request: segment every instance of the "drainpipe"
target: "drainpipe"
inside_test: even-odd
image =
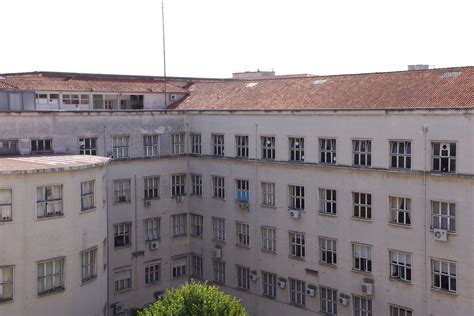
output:
[[[428,304],[427,299],[427,293],[428,271],[427,266],[428,262],[427,253],[427,236],[428,232],[427,221],[428,208],[427,201],[427,142],[427,138],[428,126],[424,125],[422,126],[424,149],[424,153],[423,186],[423,190],[424,212],[424,220],[423,224],[424,230],[424,244],[423,249],[424,253],[423,256],[424,260],[424,264],[423,295],[423,315],[427,315]]]
[[[135,229],[134,227],[135,232],[134,236],[135,242],[135,261],[134,274],[135,284],[138,284],[138,279],[139,281],[138,274],[138,256],[139,258],[138,249],[138,224],[137,219],[138,221],[137,210],[137,178],[135,174],[134,177],[134,215]],[[137,301],[139,296],[135,295],[135,301],[134,306],[138,306]]]
[[[253,200],[254,202],[255,217],[256,219],[255,232],[256,240],[258,240],[259,225],[259,221],[258,192],[258,136],[258,124],[255,124],[255,158],[254,158],[255,188],[254,192],[255,192]],[[255,267],[256,271],[259,271],[259,251],[255,251]],[[258,309],[259,305],[259,294],[255,295],[256,299],[256,303],[255,308],[256,314],[259,315]],[[259,278],[257,278],[257,290],[259,287],[259,283],[262,282],[264,281],[262,280],[259,282]],[[250,212],[250,206],[249,209]]]

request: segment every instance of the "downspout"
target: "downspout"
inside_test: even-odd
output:
[[[110,160],[106,167],[106,177],[105,181],[106,185],[105,195],[106,205],[106,254],[107,257],[106,260],[106,267],[104,264],[104,268],[106,268],[106,287],[107,291],[106,300],[106,315],[109,315],[110,303],[110,272],[109,268],[110,254],[109,239],[110,235],[109,222],[109,187],[108,178],[109,166]],[[103,125],[104,137],[104,156],[107,157],[106,144],[106,140],[107,128],[105,124]]]
[[[428,262],[427,253],[427,236],[428,232],[427,221],[427,216],[428,212],[427,207],[428,207],[427,202],[427,138],[428,126],[424,125],[422,126],[423,136],[424,155],[423,184],[423,191],[424,213],[424,221],[423,225],[424,229],[424,243],[423,247],[424,255],[423,254],[424,262],[423,299],[423,315],[427,315],[428,304],[427,299],[427,293],[428,271],[427,266]]]
[[[139,257],[138,248],[138,224],[137,219],[138,221],[137,210],[137,182],[136,175],[134,175],[134,215],[135,229],[134,227],[135,232],[134,236],[135,242],[135,261],[134,274],[135,284],[137,284],[139,279],[138,276],[138,255]],[[138,297],[139,296],[135,295],[135,306],[139,306],[136,303]]]
[[[254,199],[253,197],[256,221],[255,230],[256,241],[258,240],[259,224],[259,218],[258,195],[258,140],[258,124],[255,124],[255,150],[254,165],[255,179],[254,184],[255,182]],[[256,271],[259,271],[259,251],[255,251],[255,263]],[[259,314],[258,310],[259,304],[259,294],[255,295],[256,299],[256,305],[255,309],[258,315]],[[259,288],[258,283],[259,285],[259,278],[257,278],[257,289]],[[263,282],[263,280],[260,281]]]

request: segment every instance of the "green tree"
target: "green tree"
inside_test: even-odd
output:
[[[212,316],[216,315],[235,316],[246,316],[249,314],[242,305],[239,300],[219,290],[217,286],[206,284],[208,283],[198,283],[193,280],[191,283],[186,283],[175,289],[167,290],[163,297],[159,299],[148,307],[142,310],[137,311],[136,315],[141,316],[156,316],[161,315],[184,316],[192,315],[197,316]]]

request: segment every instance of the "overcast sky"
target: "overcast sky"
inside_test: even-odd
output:
[[[395,1],[281,0],[165,0],[167,72],[169,76],[230,77],[234,71],[275,70],[277,74],[309,73],[314,74],[331,74],[405,70],[407,65],[421,63],[441,67],[474,65],[474,1],[399,0]],[[1,0],[0,73],[38,70],[151,75],[163,75],[161,13],[161,0]]]

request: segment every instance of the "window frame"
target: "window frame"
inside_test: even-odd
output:
[[[290,247],[289,257],[299,259],[305,259],[306,257],[306,237],[304,232],[289,231],[288,233],[289,239],[289,249]]]
[[[389,140],[389,169],[408,170],[412,170],[412,140]],[[403,145],[403,153],[400,152],[401,145]],[[396,148],[392,147],[396,144]],[[403,165],[403,167],[400,166]]]
[[[388,199],[389,207],[389,223],[395,225],[399,225],[405,227],[412,227],[412,199],[409,197],[401,196],[389,195]],[[404,220],[399,220],[402,218]]]
[[[133,288],[133,283],[132,266],[128,266],[124,267],[120,267],[113,270],[114,276],[113,281],[114,279],[114,293],[120,293],[132,290]],[[129,275],[129,278],[117,278],[120,273]]]
[[[457,171],[458,143],[454,141],[430,141],[431,145],[431,171],[433,172],[442,173],[455,174]],[[442,145],[448,145],[449,151],[449,156],[442,155]],[[447,159],[446,164],[447,162],[447,170],[443,170],[443,164],[442,159]],[[435,154],[436,151],[435,146],[437,145],[439,146],[438,155]],[[452,146],[454,146],[454,157],[452,154]],[[439,159],[438,163],[436,163],[435,164],[435,159]],[[439,166],[435,167],[436,164]]]
[[[352,139],[352,165],[355,167],[370,168],[372,165],[372,139]],[[364,146],[365,150],[362,150],[362,143]],[[362,160],[364,161],[362,164]]]
[[[325,314],[323,315],[337,315],[338,295],[338,290],[326,287],[321,286],[319,287],[320,305],[320,312]]]
[[[236,245],[242,247],[250,247],[250,225],[246,223],[238,221],[236,221]]]
[[[65,261],[66,257],[58,257],[50,259],[42,260],[36,262],[36,269],[37,281],[36,290],[37,296],[42,296],[51,293],[57,292],[61,292],[65,290],[65,267],[66,263]],[[52,263],[52,269],[51,274],[47,274],[46,264]],[[51,287],[45,290],[48,278],[52,278]],[[40,276],[40,265],[44,265],[43,268],[43,275]],[[40,281],[43,285],[43,290],[40,291]],[[57,286],[55,285],[58,277],[59,279],[59,285]],[[59,265],[59,267],[55,266]]]
[[[225,241],[225,218],[213,217],[212,218],[213,236],[213,240],[220,241]],[[222,238],[219,237],[223,236],[222,237]]]
[[[262,250],[267,252],[276,253],[276,246],[277,240],[276,227],[274,227],[262,225],[261,228],[261,234],[262,240],[261,238],[262,244]]]
[[[191,195],[193,196],[202,197],[203,193],[203,185],[202,174],[191,174]]]
[[[130,149],[131,139],[130,135],[112,135],[112,146],[113,158],[116,159],[129,159],[130,157]]]
[[[78,138],[79,146],[79,154],[82,155],[98,155],[98,137],[94,136],[88,137],[83,136],[85,137],[80,137]],[[84,145],[80,145],[83,141]]]
[[[277,275],[274,273],[263,271],[261,271],[262,281],[262,295],[273,299],[277,297]]]
[[[124,204],[131,203],[131,194],[132,184],[131,179],[115,179],[113,180],[114,204]],[[128,190],[127,188],[128,185]]]
[[[144,263],[144,275],[145,279],[144,281],[145,285],[149,285],[161,283],[161,279],[162,275],[161,271],[161,267],[162,263],[160,258],[157,260],[150,261]]]
[[[457,281],[458,271],[458,263],[454,261],[438,258],[434,258],[432,257],[430,261],[431,265],[431,287],[432,289],[441,291],[446,293],[457,294],[457,287],[458,279]],[[447,278],[448,284],[447,288],[443,288],[443,277]],[[447,265],[448,269],[448,272],[444,272],[442,267],[443,263]],[[437,274],[435,268],[435,263],[437,262],[440,268]],[[453,264],[455,272],[454,277],[452,277],[451,270],[452,269],[451,265]],[[437,275],[439,275],[439,286],[435,285],[436,281],[435,280]],[[452,285],[454,279],[454,287]]]
[[[337,214],[337,190],[328,188],[318,188],[319,206],[318,214],[323,215],[327,215],[336,216]]]
[[[437,200],[430,200],[431,222],[430,228],[433,230],[436,229],[442,229],[446,230],[451,234],[457,234],[457,226],[456,219],[457,207],[456,203],[451,201]],[[439,205],[438,209],[438,213],[435,213],[434,206],[436,203]],[[447,214],[443,214],[443,205],[446,204],[446,208]],[[443,227],[443,222],[445,219],[446,223],[445,227]],[[451,215],[452,212],[455,215]],[[435,221],[435,217],[437,218]]]
[[[81,283],[83,284],[90,281],[97,279],[97,253],[98,247],[96,246],[85,250],[80,252],[81,260]]]
[[[289,202],[288,204],[290,209],[298,210],[303,211],[305,208],[305,186],[303,185],[299,185],[289,184],[288,187],[288,196]]]
[[[318,238],[319,248],[319,262],[323,264],[334,266],[337,266],[337,239],[323,236],[319,236]]]
[[[190,134],[191,154],[196,155],[201,155],[202,153],[202,137],[201,133],[198,133],[194,132]]]
[[[38,219],[55,218],[64,216],[64,188],[62,184],[49,184],[47,185],[37,186],[36,189],[36,218]],[[58,193],[59,191],[59,198],[48,199],[48,189],[49,188],[49,192],[53,192],[53,188],[59,188]],[[56,210],[56,207],[53,207],[54,211],[48,213],[48,206],[50,202],[54,203],[55,205],[59,205],[59,211]],[[44,215],[40,215],[40,210],[39,208],[40,204],[44,204]],[[43,200],[38,201],[38,190],[42,189],[42,196]],[[50,193],[51,196],[54,193]]]
[[[289,150],[289,161],[292,162],[296,162],[303,163],[305,160],[305,153],[304,142],[305,138],[301,136],[289,136],[288,138]]]
[[[261,196],[262,200],[261,204],[262,206],[271,207],[275,207],[276,205],[276,185],[274,182],[262,181],[261,182],[261,190],[262,194]]]
[[[301,306],[305,306],[306,300],[305,296],[306,294],[306,282],[302,280],[292,279],[294,278],[289,278],[290,287],[289,292],[290,290],[290,303],[296,305]]]
[[[7,200],[8,201],[4,202],[0,203],[0,223],[8,223],[13,221],[13,190],[10,188],[0,188],[0,192],[3,191],[7,191],[6,195],[8,195]],[[5,214],[4,213],[4,209],[5,211],[6,209]]]
[[[262,152],[261,157],[262,160],[275,160],[276,158],[276,137],[274,136],[261,136],[261,148]]]
[[[373,249],[372,245],[358,243],[352,242],[352,271],[370,274],[374,273],[373,272],[373,257],[372,255]],[[363,256],[362,251],[363,253],[362,247],[367,248],[366,255],[367,256]],[[357,247],[360,247],[360,254],[357,253]]]
[[[249,203],[250,201],[250,181],[247,179],[235,179],[235,191],[236,189],[235,196],[235,202],[240,203]]]
[[[225,262],[220,260],[213,260],[213,281],[220,284],[225,284]]]
[[[1,277],[0,286],[2,289],[0,299],[0,303],[3,302],[13,301],[14,299],[15,293],[14,288],[15,290],[15,266],[13,265],[3,265],[5,266],[0,266],[0,271]],[[7,296],[7,295],[4,293],[9,292],[4,288],[10,288],[10,292],[12,294]],[[3,275],[9,273],[10,275],[10,280]],[[11,270],[9,272],[4,272],[4,270],[6,271],[7,269]]]
[[[160,155],[160,135],[158,134],[144,134],[143,137],[143,143],[144,157],[159,157]]]
[[[352,295],[352,301],[354,316],[372,316],[373,314],[373,303],[372,299],[365,297],[356,295]],[[365,303],[362,302],[365,301]]]
[[[179,214],[175,214],[171,215],[172,217],[172,229],[173,237],[186,236],[187,234],[187,213],[181,213]]]
[[[170,154],[173,155],[181,155],[186,153],[185,147],[186,145],[186,134],[183,132],[173,132],[175,133],[170,133]]]
[[[198,214],[190,213],[191,221],[191,236],[196,237],[203,237],[204,223],[204,218],[203,216]]]
[[[235,135],[236,155],[237,158],[246,159],[250,158],[249,157],[249,136],[247,135]]]
[[[31,146],[31,154],[37,154],[50,153],[54,152],[53,142],[53,138],[34,138],[33,140],[32,138],[30,142]],[[43,142],[41,146],[39,146],[39,142]],[[38,147],[42,147],[42,149],[38,149]],[[35,146],[32,145],[35,143]]]
[[[216,133],[212,133],[211,136],[211,152],[213,156],[216,156],[221,157],[225,156],[225,136],[224,134]]]
[[[215,176],[211,176],[212,194],[212,198],[221,200],[225,200],[225,177],[223,176],[219,176],[213,175]]]
[[[171,197],[173,198],[186,195],[186,175],[185,173],[182,173],[178,174],[172,174],[171,177]]]
[[[129,247],[132,245],[132,222],[122,222],[113,225],[114,235],[114,249]],[[118,238],[122,238],[123,240],[123,244],[117,243]]]
[[[319,163],[324,164],[332,165],[336,165],[337,163],[337,139],[335,138],[329,138],[321,137],[323,138],[319,138]],[[328,157],[330,161],[328,163]]]
[[[160,238],[161,230],[161,217],[150,217],[152,218],[147,218],[143,220],[144,230],[144,240],[146,243],[156,241],[162,239]]]
[[[95,179],[91,179],[91,180],[82,181],[80,182],[81,192],[81,213],[94,210],[96,209],[95,188]],[[92,192],[84,192],[84,187],[82,185],[86,183],[92,183]],[[84,206],[84,199],[89,199],[91,200],[90,205],[91,203],[90,207],[86,208]]]
[[[372,210],[373,206],[372,199],[372,194],[365,192],[352,192],[352,219],[367,221],[372,221]],[[364,214],[364,216],[361,215]]]
[[[250,268],[248,267],[243,266],[239,265],[236,265],[236,269],[237,275],[236,280],[237,278],[237,288],[241,290],[250,291]]]
[[[389,266],[390,274],[390,279],[399,281],[404,282],[411,283],[413,278],[412,274],[413,270],[413,255],[407,252],[396,250],[389,250],[389,256],[390,268]]]

